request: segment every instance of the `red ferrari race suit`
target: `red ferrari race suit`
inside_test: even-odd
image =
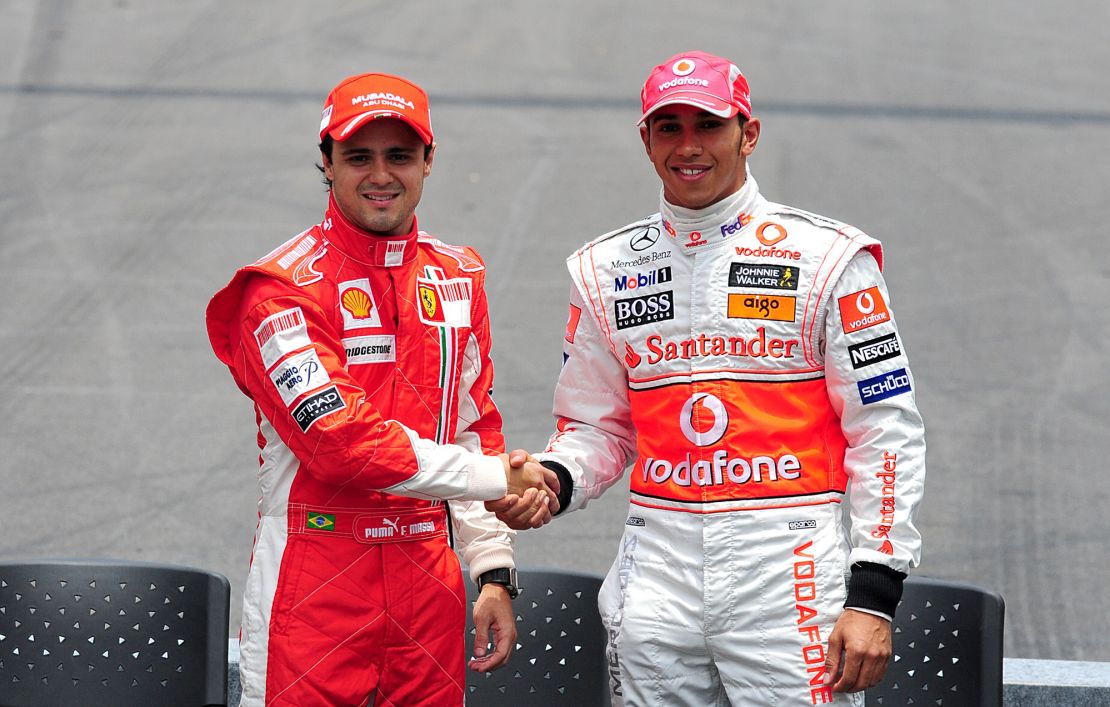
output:
[[[239,272],[210,302],[206,321],[214,351],[255,405],[260,449],[258,528],[243,603],[240,663],[244,705],[364,705],[372,694],[383,705],[459,705],[463,704],[465,599],[459,562],[448,541],[451,531],[473,578],[490,569],[512,567],[512,532],[486,511],[481,501],[502,497],[506,490],[504,466],[493,454],[503,452],[502,419],[490,395],[493,380],[483,263],[473,250],[449,245],[416,230],[394,238],[370,236],[346,221],[332,200],[324,220]]]
[[[630,460],[630,508],[620,548],[598,600],[609,635],[610,683],[616,705],[760,705],[861,704],[863,695],[834,694],[823,683],[828,635],[845,605],[892,617],[904,573],[919,560],[920,539],[914,521],[924,481],[924,430],[914,399],[913,382],[882,278],[880,244],[851,226],[765,200],[751,175],[740,191],[705,209],[693,211],[662,204],[662,212],[590,242],[567,260],[573,281],[563,367],[553,402],[558,428],[541,460],[564,468],[561,500],[568,511],[581,508],[622,477]],[[850,535],[844,531],[841,503],[849,486]]]

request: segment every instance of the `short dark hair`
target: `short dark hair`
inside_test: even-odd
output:
[[[332,160],[332,154],[334,143],[333,138],[329,135],[325,135],[319,146],[321,152],[329,161]],[[324,168],[321,164],[316,164],[316,166],[323,176],[322,181],[330,192],[332,185],[331,180],[327,178]],[[432,150],[432,144],[427,144],[424,148],[424,159],[427,160]]]

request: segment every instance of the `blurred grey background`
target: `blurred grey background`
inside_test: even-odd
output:
[[[707,0],[689,5],[635,1],[253,2],[122,0],[0,0],[0,370],[0,557],[107,556],[190,564],[220,571],[232,579],[234,632],[256,516],[256,451],[251,407],[210,352],[203,325],[203,307],[235,270],[319,219],[327,198],[314,166],[319,111],[328,89],[347,75],[376,69],[404,74],[429,90],[439,148],[419,214],[422,227],[446,240],[475,244],[488,261],[499,401],[510,446],[540,447],[549,434],[551,396],[560,361],[568,281],[561,262],[580,242],[656,210],[658,184],[637,136],[638,91],[650,67],[682,49],[700,48],[733,58],[747,74],[764,131],[751,167],[767,197],[851,222],[884,242],[893,303],[918,382],[917,396],[928,426],[929,478],[920,522],[925,534],[924,575],[965,580],[999,590],[1007,599],[1006,656],[1110,661],[1108,382],[1110,265],[1105,219],[1110,210],[1110,5],[1102,1],[864,2]],[[520,538],[519,563],[606,571],[621,531],[626,495],[616,490],[583,512]]]

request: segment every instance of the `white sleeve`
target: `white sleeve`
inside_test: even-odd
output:
[[[471,579],[476,582],[479,575],[488,570],[515,567],[513,549],[516,532],[497,519],[495,515],[487,510],[482,501],[451,501],[450,505],[456,549],[468,567]],[[477,453],[482,453],[482,436],[471,429],[472,424],[479,423],[483,416],[482,407],[490,405],[493,401],[487,401],[488,391],[482,390],[474,391],[473,387],[481,376],[483,356],[476,338],[471,336],[465,350],[458,395],[460,401],[455,440],[457,444]]]
[[[920,561],[921,539],[915,519],[923,494],[925,471],[924,424],[915,402],[913,375],[894,319],[887,287],[874,257],[864,250],[855,255],[836,284],[826,318],[824,350],[828,392],[846,438],[845,470],[849,476],[850,562],[873,562],[904,573]]]
[[[536,456],[542,460],[548,459],[561,463],[570,473],[575,486],[566,511],[580,509],[621,478],[636,450],[636,433],[632,423],[627,383],[627,371],[623,364],[613,353],[600,329],[596,319],[576,288],[572,285],[570,297],[570,315],[564,345],[564,360],[555,391],[553,411],[558,426],[545,451]]]

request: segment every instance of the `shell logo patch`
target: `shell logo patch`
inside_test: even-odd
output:
[[[339,307],[342,313],[345,330],[382,327],[380,317],[372,292],[368,277],[344,282],[339,284]]]

